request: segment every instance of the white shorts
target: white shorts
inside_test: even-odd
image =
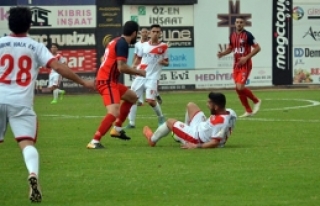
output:
[[[158,80],[154,79],[143,79],[135,78],[131,86],[131,90],[133,90],[137,95],[139,99],[142,95],[143,97],[144,90],[146,93],[146,100],[156,100],[158,84]]]
[[[49,83],[48,87],[57,86],[59,86],[61,79],[61,75],[57,73],[50,73],[49,78]]]
[[[4,139],[4,138],[8,124],[10,124],[10,126],[16,140],[19,141],[26,139],[24,140],[29,140],[36,141],[37,137],[37,117],[35,113],[32,108],[25,107],[21,106],[15,106],[3,104],[0,104],[0,141],[1,143]]]
[[[206,117],[204,113],[202,111],[198,111],[191,120],[189,124],[184,123],[179,121],[175,122],[173,126],[173,132],[175,135],[175,136],[179,138],[180,142],[184,143],[187,142],[195,143],[196,144],[201,143],[198,132],[197,127],[200,124],[198,123],[204,122],[206,121]]]

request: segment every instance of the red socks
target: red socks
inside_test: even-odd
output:
[[[121,104],[120,108],[120,112],[119,116],[116,121],[115,124],[115,126],[120,127],[122,127],[123,122],[125,121],[128,115],[133,104],[129,102],[125,101]]]
[[[116,117],[111,114],[107,114],[102,121],[99,128],[98,127],[98,131],[97,131],[94,136],[94,140],[100,141],[102,137],[103,136],[104,136],[111,127],[113,123],[116,119]]]
[[[245,88],[242,90],[244,95],[248,98],[253,101],[254,104],[258,103],[259,101],[256,96],[254,96],[251,90],[247,88]]]

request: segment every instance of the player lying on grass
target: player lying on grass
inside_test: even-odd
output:
[[[163,124],[153,133],[149,127],[145,126],[143,129],[143,133],[151,147],[154,147],[159,140],[167,135],[172,131],[175,139],[182,143],[181,148],[187,149],[200,148],[215,148],[224,147],[235,125],[236,119],[237,117],[235,112],[231,109],[225,109],[226,101],[225,94],[219,93],[209,92],[207,104],[211,114],[208,119],[196,104],[191,102],[187,104],[187,109],[184,123],[174,119],[168,119],[165,124]]]

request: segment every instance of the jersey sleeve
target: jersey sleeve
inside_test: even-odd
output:
[[[224,136],[227,129],[227,125],[224,124],[224,118],[221,116],[211,116],[210,118],[210,122],[212,126],[211,137],[211,139],[214,139],[220,141],[222,140]]]
[[[163,59],[167,60],[168,58],[168,46],[166,43],[164,48],[165,48],[163,55]]]
[[[115,46],[116,58],[118,60],[122,60],[126,61],[128,57],[129,47],[128,43],[125,40],[121,39],[117,41]]]
[[[137,54],[139,51],[139,43],[136,43],[134,47],[134,54]]]
[[[56,60],[54,56],[51,53],[44,45],[44,44],[39,43],[36,51],[37,59],[38,66],[41,67],[45,66],[45,67],[49,68],[52,61]]]
[[[253,47],[257,46],[258,44],[255,39],[253,35],[251,34],[253,33],[247,32],[247,40],[249,45]]]
[[[135,54],[139,57],[142,57],[143,53],[143,49],[144,45],[143,43],[141,44],[140,45],[138,49],[137,47],[137,53]]]

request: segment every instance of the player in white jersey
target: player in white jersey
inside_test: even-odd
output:
[[[210,111],[211,115],[208,119],[205,115],[195,103],[188,103],[185,122],[181,122],[175,119],[168,119],[166,124],[161,125],[153,134],[149,126],[144,126],[143,133],[147,139],[150,146],[155,146],[158,141],[163,137],[168,135],[171,130],[176,138],[182,143],[181,147],[186,149],[199,148],[215,148],[224,147],[235,125],[236,119],[237,117],[235,112],[230,109],[225,109],[226,101],[225,95],[221,93],[215,93],[211,92],[208,96],[208,100],[207,105]]]
[[[61,80],[61,75],[51,68],[51,70],[49,76],[49,83],[48,87],[53,93],[53,99],[51,102],[51,104],[55,104],[57,103],[59,94],[60,94],[60,99],[62,100],[65,93],[65,90],[60,90],[59,88]],[[63,64],[66,64],[66,59],[59,53],[58,52],[58,44],[56,43],[52,43],[51,46],[51,52],[58,61]]]
[[[34,145],[37,137],[37,118],[33,109],[34,87],[40,66],[46,66],[55,69],[59,74],[88,88],[94,89],[94,82],[82,80],[81,78],[72,72],[72,70],[65,65],[58,62],[44,45],[35,41],[29,37],[27,37],[27,33],[32,23],[32,13],[28,7],[11,7],[9,11],[8,24],[12,34],[0,39],[0,142],[3,142],[8,124],[10,124],[13,134],[21,149],[24,160],[29,174],[28,179],[30,187],[30,200],[33,202],[41,202],[42,196],[38,184],[39,162],[39,155],[37,150]],[[4,158],[2,161],[6,161]]]
[[[169,66],[168,57],[168,48],[167,44],[160,42],[159,38],[161,34],[161,26],[156,24],[150,27],[150,41],[142,43],[141,49],[138,50],[134,65],[139,69],[146,70],[146,77],[136,77],[131,86],[131,89],[136,92],[137,96],[140,97],[143,95],[144,91],[146,92],[146,100],[150,106],[151,106],[158,117],[158,125],[164,123],[164,118],[159,102],[156,101],[156,99],[158,88],[158,81],[160,77],[163,66]],[[129,115],[130,125],[134,126],[134,121],[136,114],[136,110],[131,109]]]

